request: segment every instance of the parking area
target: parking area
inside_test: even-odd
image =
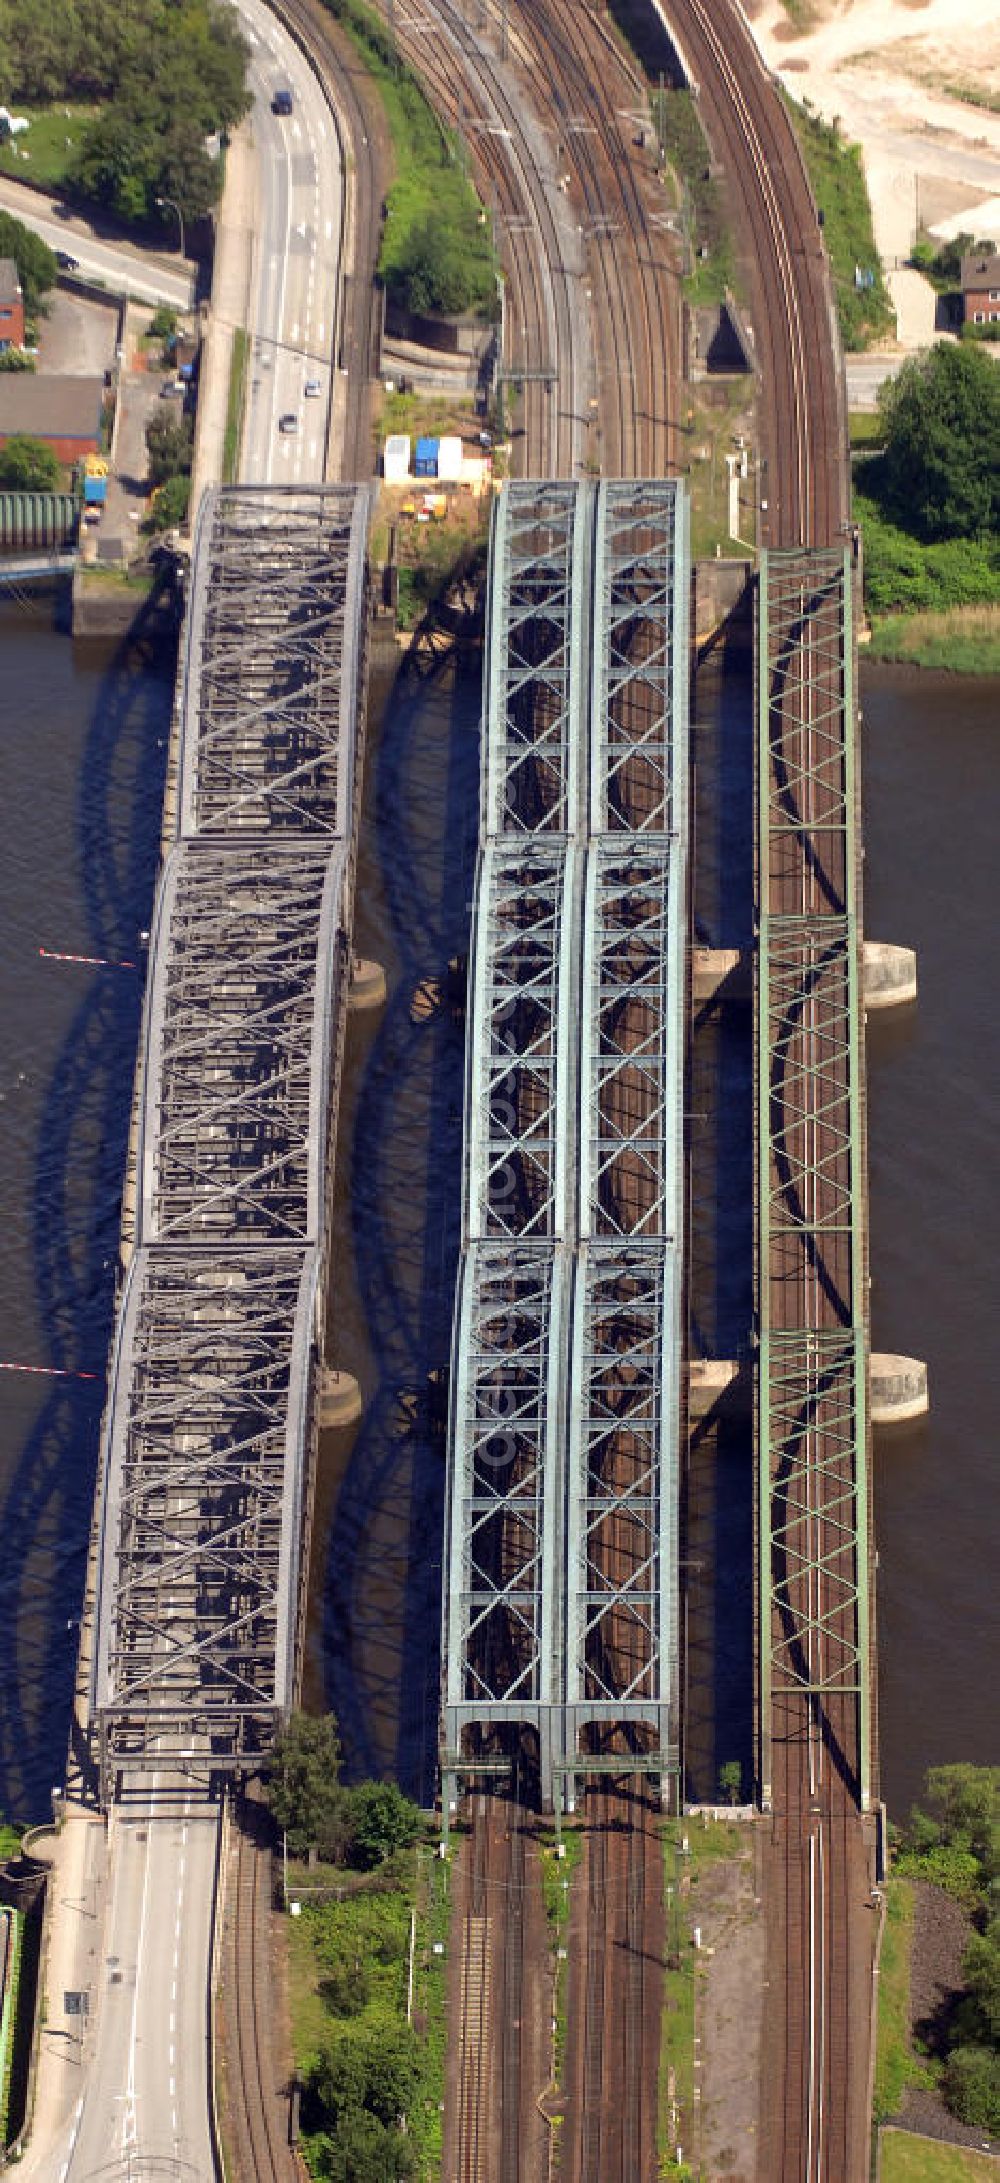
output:
[[[110,369],[114,362],[118,328],[118,307],[116,303],[99,301],[75,294],[61,285],[48,298],[48,314],[39,320],[39,371],[71,375],[98,376]]]

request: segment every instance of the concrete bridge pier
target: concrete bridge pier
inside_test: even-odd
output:
[[[917,995],[917,966],[915,950],[894,944],[865,939],[863,943],[863,998],[866,1011],[871,1012],[915,1002]]]
[[[385,972],[378,962],[353,955],[348,999],[348,1007],[351,1013],[360,1013],[381,1008],[385,1003],[387,990]]]
[[[872,1352],[869,1365],[870,1412],[873,1425],[910,1422],[929,1413],[928,1375],[926,1362],[900,1354]]]
[[[318,1391],[318,1417],[320,1429],[324,1431],[341,1429],[359,1421],[363,1412],[363,1402],[359,1383],[351,1374],[330,1366],[320,1368]]]

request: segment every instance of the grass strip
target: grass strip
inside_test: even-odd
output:
[[[246,371],[249,348],[249,338],[246,329],[236,327],[233,333],[223,451],[223,482],[230,485],[236,480],[243,420],[246,384]]]
[[[868,656],[875,660],[961,674],[987,676],[1000,675],[1000,609],[984,607],[878,617],[873,620]]]
[[[892,1875],[886,1884],[886,1919],[880,1958],[876,2058],[873,2105],[874,2118],[878,2122],[898,2113],[907,2085],[928,2082],[927,2068],[912,2051],[910,2036],[910,1979],[915,1910],[915,1890],[912,1882]]]
[[[562,2086],[568,2031],[568,1936],[571,1908],[572,1884],[583,1855],[583,1838],[577,1830],[570,1828],[561,1833],[561,1856],[553,1834],[544,1833],[540,1838],[540,1861],[543,1898],[551,1943],[555,1959],[553,2076],[557,2086]]]
[[[996,2159],[971,2150],[898,2130],[884,2130],[880,2138],[880,2183],[986,2183],[986,2178],[996,2178]]]
[[[21,1961],[21,1919],[15,1911],[9,1911],[11,1922],[10,1957],[3,2009],[0,2018],[0,2145],[6,2146],[10,2140],[11,2077],[13,2054],[13,2033],[18,2010]]]
[[[783,92],[788,112],[797,134],[824,229],[824,239],[830,263],[842,340],[846,351],[860,351],[896,334],[895,312],[887,290],[872,228],[871,211],[859,146],[847,141],[836,122],[829,124],[809,106],[800,105]],[[871,285],[857,287],[856,272]]]
[[[737,269],[724,201],[711,162],[711,156],[693,95],[685,89],[661,88],[651,93],[651,103],[662,155],[676,178],[683,208],[685,247],[685,292],[692,305],[707,305],[721,302],[727,293],[737,291]]]

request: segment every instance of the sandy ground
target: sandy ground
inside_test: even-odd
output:
[[[838,117],[846,134],[861,145],[872,204],[875,235],[897,307],[899,339],[906,348],[921,345],[933,334],[933,297],[922,277],[894,262],[906,257],[919,226],[942,239],[961,230],[1000,242],[1000,6],[992,0],[880,0],[822,0],[804,12],[805,30],[792,25],[781,0],[747,0],[747,12],[764,58],[798,100],[808,99],[828,121]]]

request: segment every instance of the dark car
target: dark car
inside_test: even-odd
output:
[[[293,111],[293,95],[291,90],[287,88],[281,88],[276,91],[272,100],[272,112],[278,116],[290,116]]]
[[[71,272],[79,269],[79,260],[67,251],[57,250],[55,254],[57,267],[61,270]]]

